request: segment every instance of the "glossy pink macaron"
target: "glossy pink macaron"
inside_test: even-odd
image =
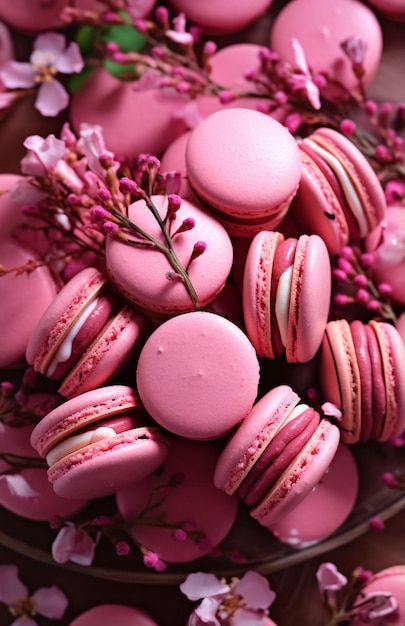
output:
[[[291,211],[304,232],[317,234],[323,238],[331,254],[336,254],[343,246],[366,236],[386,217],[386,203],[384,193],[378,178],[367,159],[350,140],[338,132],[328,128],[320,128],[298,143],[302,160],[302,175],[298,191],[292,204]]]
[[[283,235],[276,231],[262,231],[255,236],[250,245],[245,264],[243,284],[243,307],[246,330],[259,356],[271,358],[278,356],[285,355],[288,362],[306,362],[312,359],[320,347],[328,318],[331,293],[331,269],[329,255],[325,244],[319,236],[302,235],[299,239],[291,238],[285,239]]]
[[[368,0],[368,4],[383,16],[389,19],[400,22],[405,21],[405,8],[404,4],[402,0]]]
[[[208,32],[213,33],[226,33],[238,31],[245,27],[265,13],[271,4],[273,0],[252,0],[248,3],[243,0],[206,0],[202,3],[191,0],[170,0],[171,7],[177,11],[184,12],[190,21],[194,22]]]
[[[41,457],[46,459],[49,466],[48,477],[56,493],[66,498],[80,497],[95,498],[111,494],[124,487],[141,480],[156,470],[166,458],[168,451],[168,445],[160,429],[152,423],[143,406],[136,391],[130,387],[123,385],[111,385],[89,391],[64,402],[49,413],[36,425],[31,436],[31,444]]]
[[[345,521],[352,511],[358,495],[359,483],[359,477],[357,465],[351,449],[346,445],[341,443],[328,469],[319,482],[297,507],[277,522],[267,527],[280,541],[296,549],[303,549],[320,542],[332,535]]]
[[[69,625],[70,626],[104,626],[116,626],[120,624],[127,626],[158,626],[156,622],[148,615],[144,611],[128,605],[116,604],[100,604],[89,609],[77,616]]]
[[[189,184],[199,200],[212,209],[233,237],[250,237],[263,229],[272,230],[282,221],[296,192],[301,175],[301,158],[295,139],[283,125],[265,114],[249,109],[233,108],[213,113],[206,118],[191,132],[186,149],[186,165]]]
[[[72,4],[67,0],[54,0],[49,3],[42,0],[17,0],[11,3],[6,0],[0,0],[0,19],[4,21],[17,30],[30,33],[44,32],[48,30],[58,29],[65,25],[60,16],[63,9]],[[75,7],[82,10],[94,10],[101,6],[94,0],[75,0]]]
[[[160,317],[190,311],[199,307],[204,307],[216,297],[224,286],[231,269],[233,257],[233,250],[231,240],[224,227],[211,215],[197,205],[186,200],[182,200],[169,229],[172,236],[171,243],[179,261],[184,269],[188,267],[188,276],[195,291],[198,305],[193,299],[184,282],[175,275],[175,269],[162,251],[152,245],[147,247],[134,233],[128,232],[129,242],[137,241],[140,245],[129,243],[112,234],[107,236],[106,249],[106,259],[107,271],[116,288],[138,309]],[[143,200],[139,200],[130,205],[127,216],[163,246],[165,241],[157,221]],[[164,220],[168,210],[168,200],[163,195],[152,196],[152,200],[160,217]],[[189,263],[194,253],[194,247],[201,242],[206,246],[204,252]],[[178,229],[182,230],[184,221],[194,224],[191,228],[175,234]]]
[[[34,369],[52,379],[60,381],[59,393],[65,397],[71,397],[98,386],[106,382],[121,369],[136,349],[144,335],[146,324],[145,318],[121,301],[111,289],[107,277],[97,269],[89,267],[76,274],[61,290],[43,314],[31,336],[27,346],[26,357],[29,364],[33,365]]]
[[[219,454],[218,448],[209,442],[189,441],[181,437],[169,436],[169,454],[158,474],[151,476],[138,484],[119,491],[116,496],[117,508],[125,520],[134,520],[146,508],[144,514],[132,528],[131,533],[138,544],[158,554],[162,560],[171,563],[192,561],[204,556],[225,539],[235,522],[238,506],[238,498],[224,493],[215,487],[213,481],[214,470]],[[183,531],[183,541],[176,540],[176,531]],[[162,492],[166,497],[161,497]]]
[[[259,379],[259,366],[255,350],[244,332],[232,322],[220,315],[205,311],[196,311],[172,317],[159,326],[147,339],[139,356],[136,374],[136,385],[143,403],[150,414],[161,426],[174,433],[189,439],[206,440],[220,438],[244,418],[251,408],[257,396]]]
[[[358,617],[353,617],[350,622],[350,626],[365,626],[371,623],[377,623],[383,619],[383,623],[392,626],[402,626],[405,622],[405,565],[399,564],[384,569],[374,574],[369,581],[364,584],[357,598],[355,598],[351,607],[352,614],[354,611],[354,607],[360,605],[358,612]],[[392,606],[390,600],[391,596],[396,606],[389,614],[384,614],[382,611]],[[379,607],[375,606],[377,604],[372,599],[376,594],[380,597]],[[384,604],[382,601],[384,596],[388,599]],[[380,618],[377,612],[380,607]],[[368,599],[368,603],[364,601]]]
[[[11,235],[6,238],[0,238],[0,264],[7,268],[18,268],[36,260],[40,265],[30,273],[25,272],[16,274],[14,270],[0,277],[0,283],[0,334],[0,368],[13,368],[24,365],[27,346],[36,327],[45,311],[52,303],[57,293],[58,287],[57,282],[47,266],[42,264],[42,259],[28,246],[17,241]]]
[[[341,429],[343,442],[350,443],[369,440],[386,441],[399,436],[405,428],[405,348],[398,330],[388,322],[378,322],[373,320],[365,324],[357,320],[351,322],[344,319],[329,322],[326,327],[320,355],[320,383],[323,400],[336,404],[342,410],[342,417],[339,424]]]
[[[357,37],[364,41],[367,47],[363,62],[364,72],[362,83],[366,86],[370,84],[376,74],[381,56],[383,43],[381,26],[373,11],[364,3],[357,0],[338,0],[320,3],[316,0],[291,0],[279,13],[271,27],[269,44],[271,49],[280,55],[282,59],[294,65],[295,61],[293,47],[291,42],[294,37],[301,44],[308,64],[315,73],[325,72],[344,85],[347,90],[357,90],[358,81],[351,67],[351,62],[342,49],[341,44],[351,38]],[[324,91],[329,97],[344,96],[344,91],[329,88],[329,92]],[[315,19],[307,19],[310,15]]]
[[[335,455],[339,442],[339,429],[327,420],[320,420],[320,416],[315,410],[300,402],[299,396],[288,385],[279,385],[262,396],[239,427],[230,438],[223,449],[216,467],[214,478],[215,485],[229,494],[237,492],[250,508],[250,514],[266,527],[276,522],[299,505],[319,482],[327,471]]]
[[[137,88],[135,82],[122,81],[114,77],[103,68],[98,68],[93,71],[78,91],[71,96],[69,111],[70,121],[74,130],[78,132],[82,123],[98,125],[102,128],[106,146],[118,156],[134,159],[141,153],[146,153],[159,155],[176,137],[187,130],[186,122],[179,112],[189,102],[171,90],[168,92],[158,87],[147,89],[141,86]]]
[[[0,464],[0,505],[9,511],[20,517],[31,520],[48,521],[56,516],[68,519],[84,508],[88,503],[87,498],[81,498],[79,494],[74,498],[68,500],[56,494],[48,480],[46,464],[40,460],[30,444],[30,438],[33,428],[31,424],[15,427],[5,424],[1,424],[0,451],[2,457]]]

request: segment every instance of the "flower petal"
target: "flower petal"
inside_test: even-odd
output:
[[[18,617],[15,621],[10,624],[10,626],[38,626],[37,622],[29,618],[28,618],[24,615],[25,616]]]
[[[26,62],[22,63],[13,60],[9,60],[2,65],[0,71],[0,78],[7,89],[30,88],[35,85],[34,76],[31,64]]]
[[[26,138],[23,145],[29,152],[27,157],[34,157],[35,162],[42,164],[43,168],[46,172],[52,172],[55,168],[57,164],[63,157],[66,151],[66,146],[63,140],[57,139],[52,133],[45,138],[38,135],[32,135]],[[31,171],[24,170],[22,162],[22,173],[32,175],[38,175]],[[29,158],[27,159],[28,169],[31,162],[34,168],[34,162]]]
[[[68,604],[68,600],[65,594],[56,586],[50,586],[52,587],[38,589],[32,596],[32,598],[35,602],[37,612],[41,615],[51,619],[62,619]]]
[[[27,587],[21,582],[18,576],[18,568],[14,565],[0,565],[0,601],[8,605],[9,605],[18,598],[23,597],[27,597],[28,591]]]
[[[0,475],[0,481],[5,482],[7,486],[10,493],[15,496],[26,498],[34,498],[40,495],[37,491],[33,490],[28,482],[25,477],[20,474],[10,474],[6,475]]]
[[[275,599],[276,595],[270,588],[269,584],[266,578],[254,571],[247,571],[238,583],[233,587],[232,592],[236,595],[241,595],[246,606],[252,609],[260,609],[267,610]]]
[[[57,56],[61,54],[65,48],[66,44],[66,39],[64,35],[59,33],[53,32],[47,32],[40,35],[36,37],[33,48],[35,52],[42,52],[52,56],[54,61],[57,57]]]
[[[10,199],[14,202],[22,204],[35,204],[46,198],[47,194],[35,185],[32,179],[22,178],[17,180],[10,190]]]
[[[347,578],[337,570],[335,563],[326,562],[321,564],[318,569],[316,573],[316,577],[318,582],[318,586],[321,593],[323,593],[326,591],[337,591],[347,584]]]
[[[262,612],[249,611],[249,610],[242,608],[236,611],[234,615],[229,618],[229,622],[230,626],[263,626],[264,622],[264,617]]]
[[[52,555],[55,561],[62,564],[70,561],[85,566],[90,566],[94,558],[95,548],[97,544],[87,532],[79,528],[76,528],[74,524],[68,522],[65,526],[61,528],[52,545]]]
[[[14,57],[12,40],[10,34],[9,30],[6,25],[2,22],[0,22],[0,63],[2,63],[13,58]]]
[[[54,117],[63,110],[67,108],[69,101],[69,94],[60,82],[56,80],[53,80],[49,82],[42,83],[39,89],[36,101],[35,106],[43,116]]]
[[[84,66],[84,61],[81,55],[79,45],[75,42],[71,42],[64,52],[58,56],[55,62],[56,67],[59,72],[68,74],[80,72]]]
[[[221,624],[216,617],[216,613],[220,605],[220,600],[216,599],[212,597],[208,597],[203,599],[200,605],[194,609],[194,612],[204,624],[208,624],[210,626],[221,626]]]
[[[230,592],[230,587],[219,580],[214,574],[199,572],[188,575],[185,581],[180,585],[180,589],[185,596],[190,600],[195,601],[200,599],[224,594]]]

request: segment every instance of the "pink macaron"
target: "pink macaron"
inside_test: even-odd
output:
[[[250,109],[235,108],[215,112],[206,118],[191,132],[186,149],[186,165],[189,184],[199,200],[212,210],[233,237],[251,237],[262,229],[272,230],[282,221],[297,190],[301,175],[301,157],[295,139],[283,125],[265,114]]]
[[[386,18],[392,20],[401,22],[405,20],[405,8],[404,4],[402,0],[367,0],[369,5],[379,13]]]
[[[323,401],[332,402],[342,410],[342,417],[339,424],[342,434],[342,439],[347,443],[355,443],[368,440],[387,441],[400,435],[405,430],[405,348],[400,335],[396,328],[388,322],[371,321],[365,324],[358,320],[350,322],[342,319],[329,322],[326,327],[320,355],[320,384]]]
[[[262,396],[236,431],[229,439],[222,451],[215,471],[214,480],[215,485],[229,494],[237,492],[249,507],[251,516],[267,527],[278,521],[300,504],[325,475],[336,453],[339,442],[339,429],[325,419],[320,420],[319,414],[307,405],[300,402],[299,396],[288,385],[279,385]]]
[[[331,292],[331,269],[328,251],[322,239],[316,235],[303,235],[297,239],[293,238],[285,239],[283,235],[276,231],[262,231],[255,236],[250,245],[245,264],[243,284],[243,309],[247,333],[259,356],[271,358],[285,355],[288,362],[308,362],[314,357],[321,344],[329,312]]]
[[[350,626],[365,626],[370,623],[381,624],[392,626],[402,626],[405,622],[405,565],[401,564],[388,567],[374,574],[363,586],[360,592],[351,605],[351,613],[353,616],[350,622]],[[385,613],[384,609],[393,609],[389,613]],[[391,602],[391,598],[395,605],[395,609]],[[380,600],[375,602],[377,596]],[[383,602],[384,597],[387,599]]]
[[[162,220],[168,219],[167,224],[171,246],[180,264],[187,273],[190,282],[195,292],[194,297],[165,254],[157,245],[148,243],[129,230],[125,233],[129,241],[113,234],[108,235],[106,245],[106,259],[107,271],[117,290],[138,309],[159,317],[181,313],[204,307],[216,297],[224,286],[231,269],[233,257],[233,250],[231,240],[224,227],[211,215],[193,203],[182,199],[180,207],[171,218],[167,218],[169,205],[166,197],[157,194],[151,197],[157,212]],[[144,201],[139,199],[128,207],[128,217],[167,250],[167,243],[156,219]],[[200,255],[195,255],[196,246],[202,246]]]
[[[69,626],[103,626],[117,626],[117,624],[122,624],[126,626],[158,626],[156,622],[144,611],[131,606],[119,604],[100,604],[89,609],[79,615],[71,622]]]
[[[0,451],[2,458],[0,462],[0,505],[17,516],[36,521],[47,521],[56,516],[63,518],[71,518],[88,504],[88,500],[78,494],[73,499],[66,499],[56,494],[48,480],[46,464],[40,460],[30,444],[30,437],[34,426],[29,424],[16,427],[5,424],[0,424]]]
[[[125,385],[111,385],[89,391],[64,402],[49,413],[36,425],[31,436],[31,444],[41,457],[46,459],[49,466],[48,477],[56,493],[66,498],[82,497],[87,498],[95,498],[111,494],[126,486],[141,480],[156,470],[167,457],[168,445],[161,431],[149,418],[135,390]]]
[[[347,445],[340,443],[336,453],[328,469],[318,483],[299,505],[268,528],[280,541],[296,549],[304,549],[320,542],[332,535],[345,521],[352,511],[357,499],[359,487],[359,475],[357,465],[351,449]]]
[[[170,4],[173,9],[184,13],[190,21],[195,23],[206,31],[212,33],[228,33],[238,31],[244,28],[264,14],[266,10],[270,7],[272,0],[252,0],[248,3],[243,0],[206,0],[202,3],[191,0],[170,0]]]
[[[218,448],[209,442],[189,441],[181,437],[169,436],[169,455],[158,473],[133,486],[120,491],[115,495],[118,509],[125,521],[138,520],[131,528],[131,533],[138,544],[151,551],[157,553],[162,560],[171,563],[192,561],[209,553],[224,540],[232,528],[235,521],[238,507],[238,498],[224,493],[215,487],[213,481],[214,470],[219,456]],[[182,540],[178,539],[181,532]]]
[[[328,128],[319,128],[308,137],[298,142],[302,160],[302,175],[298,191],[292,203],[291,210],[297,222],[305,233],[317,234],[323,238],[330,253],[335,255],[345,245],[367,236],[385,218],[386,204],[384,193],[378,178],[367,159],[350,140],[338,132]]]
[[[60,381],[59,392],[64,397],[71,397],[92,389],[106,382],[121,369],[136,349],[144,335],[146,324],[145,318],[121,301],[113,291],[106,276],[95,268],[88,267],[76,274],[61,290],[43,314],[29,340],[26,353],[28,363],[33,365],[34,369],[52,379]]]
[[[271,49],[280,55],[281,59],[290,62],[294,66],[295,60],[292,39],[298,40],[302,47],[308,64],[315,73],[324,73],[331,76],[332,80],[342,83],[345,89],[355,92],[358,87],[358,79],[353,71],[351,62],[342,49],[341,44],[352,38],[359,38],[366,44],[366,50],[363,63],[364,71],[361,83],[366,87],[371,83],[377,71],[381,57],[383,43],[381,26],[372,10],[364,3],[357,0],[334,0],[334,2],[319,2],[315,0],[292,0],[280,11],[271,27],[269,44]],[[323,94],[331,98],[345,96],[344,90],[331,86],[323,90]]]
[[[0,19],[4,21],[17,30],[29,33],[36,33],[54,29],[58,29],[65,25],[61,18],[62,10],[72,5],[69,0],[52,0],[52,2],[45,2],[42,0],[17,0],[11,4],[6,0],[0,0]],[[101,6],[96,0],[75,0],[75,7],[82,10],[95,10]]]
[[[259,366],[255,350],[246,335],[237,325],[220,315],[205,311],[195,311],[171,318],[159,326],[147,339],[142,349],[137,363],[136,384],[140,396],[147,410],[156,422],[171,432],[188,439],[203,440],[216,439],[227,433],[248,414],[257,396],[259,380]]]

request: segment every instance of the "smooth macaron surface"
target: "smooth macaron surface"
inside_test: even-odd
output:
[[[385,594],[392,595],[396,601],[397,607],[393,613],[382,618],[385,624],[392,626],[402,626],[405,622],[405,565],[394,565],[378,572],[374,574],[368,582],[363,587],[360,595],[354,600],[353,607],[364,601],[364,594]],[[362,617],[354,617],[350,622],[350,626],[364,626],[371,622],[368,618],[362,619]],[[373,610],[374,604],[371,599],[370,603],[362,605],[363,609]]]
[[[171,6],[178,11],[184,12],[190,21],[194,22],[207,31],[213,33],[229,33],[240,30],[262,15],[271,4],[272,0],[253,0],[247,4],[244,0],[206,0],[203,4],[192,0],[170,0]]]
[[[74,619],[69,626],[117,626],[120,624],[127,626],[158,626],[156,622],[148,615],[144,611],[131,606],[114,604],[101,604],[87,610]]]
[[[331,274],[329,254],[323,240],[318,236],[302,235],[299,239],[291,238],[285,239],[283,235],[275,231],[262,231],[255,236],[250,245],[245,264],[243,284],[243,308],[247,332],[259,356],[271,358],[282,355],[286,356],[288,362],[306,362],[312,359],[320,347],[329,312],[331,291]]]
[[[269,230],[276,227],[285,215],[298,186],[301,174],[301,159],[295,139],[282,124],[262,113],[248,109],[234,108],[216,112],[206,118],[191,132],[186,149],[186,164],[189,183],[197,197],[213,209],[233,236],[252,236],[264,227]]]
[[[295,60],[291,40],[294,38],[299,41],[304,51],[307,62],[315,73],[326,72],[339,81],[349,90],[355,90],[359,82],[351,68],[351,62],[341,48],[341,44],[353,36],[359,37],[368,44],[364,60],[365,73],[362,80],[365,86],[371,83],[376,73],[381,56],[383,43],[381,27],[373,11],[364,3],[357,0],[338,0],[320,3],[316,0],[292,0],[280,11],[271,28],[269,45],[272,50],[280,55],[281,59],[294,64]],[[308,16],[316,16],[316,19],[308,19]],[[337,95],[333,91],[330,95]]]
[[[140,396],[148,412],[161,426],[178,435],[191,439],[209,440],[221,437],[243,419],[251,408],[257,396],[259,379],[259,366],[255,350],[244,332],[235,324],[220,315],[205,311],[197,311],[173,317],[161,324],[147,339],[139,356],[136,374],[136,385]]]
[[[293,201],[291,209],[296,220],[306,233],[315,233],[323,238],[330,253],[335,255],[346,244],[365,237],[377,227],[386,215],[386,202],[382,186],[370,164],[364,156],[351,141],[340,133],[330,128],[319,128],[308,137],[298,142],[302,161],[302,175],[298,191]]]
[[[353,455],[349,447],[341,443],[328,469],[319,482],[297,507],[268,528],[280,541],[297,549],[304,549],[321,541],[328,537],[342,525],[354,507],[358,493],[359,479],[357,466]]]
[[[319,414],[309,407],[299,404],[299,397],[288,385],[281,385],[272,389],[259,400],[239,427],[231,437],[223,449],[215,471],[214,482],[217,487],[229,493],[233,493],[237,490],[246,503],[251,507],[250,514],[264,526],[276,521],[299,504],[319,481],[327,470],[335,454],[339,441],[339,430],[326,420],[319,421]]]
[[[359,321],[349,322],[343,319],[328,322],[321,348],[320,385],[323,400],[336,404],[342,411],[340,425],[343,441],[350,443],[372,439],[379,441],[387,441],[398,436],[405,429],[404,414],[405,388],[405,355],[403,342],[397,329],[389,323],[372,321],[364,325]]]
[[[5,0],[0,0],[0,19],[3,20],[18,31],[33,33],[50,30],[62,27],[61,13],[63,9],[70,5],[68,0],[54,0],[51,4],[47,3],[45,4],[40,0],[32,0],[28,3],[24,0],[17,0],[11,4]],[[86,10],[95,8],[96,0],[76,0],[76,5],[78,9]]]
[[[129,520],[136,518],[146,505],[154,502],[154,498],[158,497],[160,503],[149,511],[131,530],[136,541],[150,550],[157,553],[164,562],[184,562],[194,560],[207,554],[227,536],[235,521],[238,507],[238,498],[226,494],[214,487],[213,476],[219,452],[216,446],[208,442],[189,441],[181,437],[169,436],[169,454],[158,474],[150,477],[135,486],[120,490],[116,496],[117,507],[124,519]],[[175,533],[179,528],[189,532],[184,541],[177,541]],[[162,499],[161,492],[167,494]]]
[[[57,493],[69,499],[79,494],[84,497],[95,498],[110,494],[129,484],[135,483],[151,473],[165,460],[168,450],[166,441],[159,428],[150,421],[135,390],[124,385],[112,385],[93,390],[79,395],[61,404],[45,416],[34,429],[31,438],[31,444],[49,464],[48,477]]]
[[[163,252],[155,247],[135,244],[131,245],[112,235],[108,235],[106,246],[106,260],[108,274],[118,290],[138,308],[162,316],[191,311],[196,307],[183,281],[179,279],[169,279],[175,270]],[[212,216],[196,205],[183,199],[170,228],[172,235],[172,246],[183,268],[187,268],[196,243],[203,241],[206,245],[205,251],[191,262],[187,271],[198,298],[199,306],[205,306],[216,297],[223,287],[230,272],[233,258],[233,250],[230,238],[223,226]],[[158,241],[162,245],[166,244],[159,225],[144,201],[140,200],[129,206],[128,215],[137,225]],[[152,196],[152,200],[162,219],[167,215],[167,199],[163,196]],[[175,235],[178,229],[182,227],[183,220],[193,220],[194,226]],[[128,233],[129,241],[139,241],[133,233]]]

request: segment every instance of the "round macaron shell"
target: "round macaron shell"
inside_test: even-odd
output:
[[[186,164],[189,183],[199,199],[217,211],[219,216],[232,236],[252,236],[263,229],[272,230],[280,223],[286,212],[297,189],[301,174],[301,163],[300,154],[295,139],[284,126],[275,120],[257,111],[247,109],[233,108],[214,113],[206,118],[191,132],[186,149]]]
[[[247,337],[239,327],[220,315],[205,311],[197,311],[173,317],[161,324],[147,339],[139,356],[136,375],[136,385],[141,399],[150,415],[162,426],[171,432],[187,438],[205,440],[219,438],[228,432],[245,417],[250,410],[257,396],[259,379],[259,366],[255,350]]]
[[[175,314],[193,310],[196,306],[193,302],[182,280],[169,280],[167,274],[175,271],[165,255],[158,248],[130,245],[111,234],[107,238],[106,251],[107,270],[113,283],[119,291],[139,309],[162,315]],[[191,262],[188,271],[189,278],[197,294],[200,306],[205,306],[216,297],[223,287],[230,272],[233,258],[232,243],[226,231],[218,221],[204,210],[183,199],[171,228],[172,234],[180,227],[184,220],[190,218],[195,221],[195,227],[173,236],[173,248],[182,266],[186,269],[196,242],[203,241],[206,245],[205,251]],[[163,237],[157,222],[143,200],[131,204],[128,210],[128,218],[136,220],[138,226],[164,244]],[[167,200],[162,196],[152,196],[152,199],[163,220],[167,210]]]
[[[330,465],[329,469],[306,497],[290,512],[275,523],[267,527],[280,541],[297,549],[304,549],[323,540],[332,534],[344,523],[354,506],[358,495],[359,479],[356,462],[349,447],[341,442]]]
[[[41,0],[32,0],[28,3],[24,0],[17,0],[11,4],[5,0],[0,0],[0,19],[3,20],[18,31],[32,33],[43,32],[62,27],[65,23],[61,19],[61,13],[65,7],[71,6],[69,0],[54,0],[50,3],[45,3]],[[96,4],[96,0],[75,0],[75,7],[80,10],[85,10],[94,9]]]
[[[261,524],[266,527],[280,519],[295,508],[312,490],[320,481],[329,467],[336,453],[339,444],[340,436],[339,429],[327,420],[321,420],[320,424],[297,458],[286,469],[277,483],[260,503],[249,512]]]
[[[215,470],[214,480],[215,486],[229,494],[233,494],[263,454],[269,442],[278,430],[287,415],[299,403],[299,397],[288,385],[280,385],[272,389],[260,398],[226,444],[221,454]]]
[[[405,8],[404,4],[402,0],[368,0],[368,3],[379,12],[387,18],[397,21],[405,21]]]
[[[323,401],[333,403],[341,409],[342,413],[340,424],[342,439],[345,443],[356,443],[360,440],[361,426],[361,382],[360,373],[357,362],[355,348],[348,320],[328,321],[321,348],[320,383]]]
[[[48,476],[53,485],[55,492],[64,497],[71,498],[80,493],[83,497],[95,498],[110,494],[129,484],[135,483],[149,475],[165,460],[167,453],[167,443],[159,428],[151,425],[135,391],[131,388],[121,385],[112,385],[85,393],[61,404],[38,423],[31,436],[31,444],[44,458],[57,445],[67,438],[79,432],[91,431],[97,429],[97,423],[106,418],[110,420],[113,416],[134,413],[144,418],[144,424],[97,441],[70,453],[55,462],[48,470]]]
[[[352,91],[358,88],[358,80],[352,70],[350,61],[341,48],[341,43],[354,36],[361,38],[368,44],[364,60],[365,73],[363,79],[365,87],[372,81],[377,71],[381,56],[383,43],[381,27],[373,11],[362,2],[355,0],[340,0],[320,3],[316,0],[293,0],[285,5],[273,23],[270,32],[270,48],[284,60],[295,64],[293,47],[290,42],[294,38],[298,40],[304,51],[307,63],[315,73],[322,72],[330,73],[347,88]],[[335,90],[330,93],[331,98],[336,95]],[[307,19],[309,15],[317,19]]]
[[[131,488],[119,491],[116,496],[117,506],[124,519],[132,519],[137,516],[149,500],[152,491],[157,489],[159,485],[165,486],[166,496],[159,505],[146,514],[146,520],[144,524],[140,522],[132,528],[132,533],[136,541],[150,550],[157,553],[164,562],[184,562],[197,559],[216,546],[225,538],[231,529],[235,520],[238,506],[238,498],[226,495],[214,486],[213,475],[219,452],[215,446],[207,442],[189,441],[179,437],[170,436],[169,440],[170,444],[169,455],[157,477],[153,476]],[[189,537],[182,541],[177,541],[173,536],[174,531],[183,526],[192,527],[196,535],[196,541]],[[163,515],[167,527],[147,523],[148,517],[152,520]],[[175,476],[180,478],[180,483],[170,487],[170,481]]]
[[[17,274],[13,271],[2,276],[0,282],[0,301],[4,304],[0,308],[0,368],[12,368],[26,364],[25,356],[26,350],[33,332],[47,308],[51,305],[57,293],[57,286],[48,268],[41,265],[31,272]],[[1,239],[0,248],[0,263],[7,268],[15,268],[23,266],[29,262],[42,260],[29,248],[15,241],[10,238]]]
[[[405,622],[405,565],[394,565],[378,572],[372,576],[370,580],[362,587],[361,593],[354,601],[353,605],[361,604],[365,609],[363,594],[368,594],[379,593],[392,595],[397,603],[397,608],[392,614],[384,616],[384,624],[391,626],[402,626]],[[365,626],[370,623],[369,619],[363,619],[360,617],[353,617],[350,621],[350,626]],[[367,608],[371,609],[374,608],[372,601]]]
[[[241,29],[247,26],[256,19],[262,15],[271,4],[272,0],[253,0],[247,4],[244,0],[206,0],[203,4],[190,0],[170,0],[171,6],[176,10],[185,13],[190,21],[194,22],[209,32],[214,33],[230,33]]]
[[[158,626],[156,622],[143,611],[139,609],[130,606],[114,604],[101,604],[87,610],[72,621],[69,626],[118,626],[119,624],[127,626]]]

